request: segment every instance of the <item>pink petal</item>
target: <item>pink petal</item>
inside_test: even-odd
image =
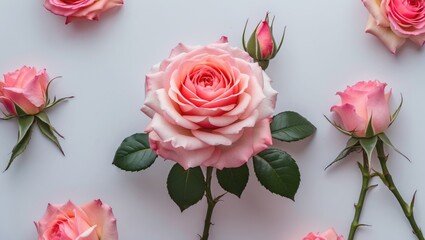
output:
[[[425,34],[423,34],[419,35],[410,37],[411,42],[412,41],[420,47],[422,47],[424,45],[425,41]]]
[[[372,125],[375,134],[380,133],[387,129],[390,123],[390,115],[387,97],[385,93],[385,88],[386,84],[381,84],[376,90],[370,93],[368,97],[368,101],[367,105],[368,109],[368,114],[372,119]]]
[[[257,28],[257,29],[256,33],[261,52],[261,57],[266,58],[272,55],[274,46],[273,39],[269,25],[267,21],[262,21]]]
[[[9,115],[16,116],[17,114],[15,107],[12,101],[11,102],[8,98],[1,96],[0,97],[0,103],[4,106],[6,110]]]
[[[255,126],[256,122],[258,118],[259,112],[256,110],[254,110],[251,115],[247,118],[230,125],[221,128],[215,129],[214,128],[213,132],[224,134],[237,134],[245,128],[249,128]]]
[[[345,130],[350,131],[355,131],[356,136],[363,137],[365,136],[366,126],[367,122],[360,117],[356,112],[356,110],[353,105],[347,104],[345,104],[341,106],[332,106],[331,111],[336,113],[342,121],[343,127]]]
[[[99,240],[99,237],[97,235],[95,230],[97,226],[95,225],[89,228],[84,232],[78,236],[75,240]],[[119,238],[114,238],[117,239]]]
[[[370,16],[366,27],[366,32],[374,35],[379,38],[390,51],[395,54],[397,52],[398,48],[402,46],[405,43],[406,39],[400,37],[393,33],[393,32],[390,28],[378,26],[373,18],[373,17]]]
[[[178,163],[186,170],[192,167],[196,167],[201,165],[205,161],[211,158],[215,150],[215,147],[209,146],[207,145],[203,148],[188,150],[182,147],[174,147],[171,142],[166,142],[161,139],[154,131],[149,133],[150,144],[151,148],[160,156],[165,159],[174,161]]]
[[[371,16],[375,21],[378,26],[385,27],[389,27],[389,22],[386,16],[382,10],[380,4],[381,0],[362,0],[363,3],[368,10]]]
[[[39,108],[32,103],[29,99],[27,99],[26,95],[23,89],[13,88],[9,88],[9,87],[3,89],[5,96],[8,98],[20,107],[25,113],[30,114],[36,114],[39,112]]]
[[[242,135],[242,133],[234,135],[226,135],[218,134],[211,132],[202,131],[198,130],[192,130],[192,134],[200,140],[211,146],[223,145],[228,146],[232,145],[232,143],[239,139]]]
[[[118,236],[116,220],[113,214],[112,209],[109,205],[103,204],[101,200],[94,200],[82,206],[81,209],[87,214],[89,221],[90,225],[97,227],[95,229],[99,240],[100,239],[105,240],[118,240]],[[81,240],[85,240],[87,238],[82,238]],[[92,240],[88,237],[87,240]]]

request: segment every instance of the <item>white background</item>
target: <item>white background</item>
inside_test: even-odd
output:
[[[353,204],[357,201],[361,180],[355,161],[360,159],[360,155],[354,154],[343,163],[324,171],[324,167],[331,162],[344,146],[347,137],[336,131],[325,119],[323,113],[330,117],[329,108],[340,101],[334,93],[361,80],[378,79],[386,82],[393,91],[392,106],[395,110],[403,92],[405,103],[398,119],[387,133],[397,147],[411,158],[412,164],[391,150],[389,166],[403,196],[409,201],[415,190],[418,190],[415,212],[418,224],[425,227],[424,134],[424,76],[425,52],[408,42],[397,55],[391,54],[374,36],[363,33],[368,14],[360,0],[346,1],[337,0],[319,1],[224,0],[208,1],[190,0],[172,1],[158,0],[154,1],[126,0],[123,7],[104,14],[99,22],[74,22],[65,26],[65,19],[50,13],[43,6],[43,0],[1,0],[0,5],[0,73],[6,73],[27,65],[46,69],[51,77],[64,76],[53,85],[51,93],[60,97],[75,95],[74,99],[49,112],[52,123],[67,138],[60,141],[66,153],[66,158],[36,130],[29,146],[6,173],[0,173],[0,240],[25,240],[38,238],[32,221],[40,219],[48,203],[62,203],[70,199],[79,205],[98,198],[111,205],[117,218],[120,239],[127,240],[150,239],[195,240],[202,230],[206,206],[205,199],[182,213],[169,197],[166,188],[167,174],[173,163],[159,159],[150,169],[137,173],[125,173],[111,164],[116,149],[124,138],[136,132],[142,132],[149,119],[139,111],[144,99],[144,76],[151,66],[165,58],[177,43],[206,44],[216,41],[221,35],[227,35],[232,45],[241,47],[241,35],[246,19],[250,19],[249,32],[268,10],[275,16],[275,34],[279,36],[283,27],[287,25],[287,34],[281,51],[267,70],[279,95],[276,112],[291,110],[301,113],[317,126],[318,130],[312,138],[301,142],[277,145],[290,153],[297,161],[303,177],[295,202],[270,193],[258,183],[250,163],[250,180],[241,199],[227,194],[216,208],[213,218],[210,240],[289,240],[300,239],[311,231],[320,231],[332,226],[347,238],[354,211]],[[361,222],[373,226],[358,230],[357,239],[415,239],[403,214],[391,193],[381,184],[369,193]],[[16,141],[17,125],[15,121],[1,121],[0,126],[0,169],[6,166],[10,152]],[[222,193],[214,180],[214,195]]]

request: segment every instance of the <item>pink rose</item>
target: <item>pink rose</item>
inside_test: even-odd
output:
[[[271,30],[269,26],[268,19],[268,15],[265,20],[263,20],[257,28],[256,32],[257,38],[261,53],[262,58],[266,59],[266,58],[270,57],[273,53],[274,44]]]
[[[339,105],[332,106],[331,111],[336,113],[342,121],[343,128],[348,131],[353,132],[354,135],[358,137],[365,137],[367,128],[370,121],[375,135],[384,131],[389,127],[391,118],[389,108],[389,99],[391,95],[391,91],[385,94],[385,88],[387,84],[375,80],[366,82],[362,81],[357,83],[351,87],[349,86],[342,92],[337,93],[341,98],[341,104]]]
[[[39,221],[35,223],[38,233],[38,239],[41,240],[94,240],[118,240],[118,235],[117,231],[116,220],[113,214],[111,207],[106,204],[104,204],[99,200],[94,200],[80,207],[69,201],[66,204],[60,205],[49,204],[45,214]]]
[[[48,82],[48,79],[45,68],[37,73],[36,69],[25,66],[20,69],[12,73],[4,74],[4,81],[0,83],[0,101],[5,107],[7,114],[14,116],[18,115],[15,106],[15,105],[22,109],[27,114],[34,115],[40,112],[44,109],[46,101],[46,94]]]
[[[123,5],[123,0],[45,0],[44,7],[53,13],[59,15],[66,17],[66,25],[76,19],[98,20],[101,14],[109,9]]]
[[[405,43],[406,39],[409,39],[421,47],[425,41],[425,0],[362,0],[365,6],[368,10],[370,14],[366,28],[366,32],[370,33],[378,37],[387,47],[391,52],[396,53],[399,47]]]
[[[270,79],[245,51],[229,46],[227,38],[223,37],[219,42],[203,46],[191,46],[180,44],[172,50],[170,57],[154,67],[146,77],[146,98],[142,111],[153,119],[145,130],[149,133],[150,146],[156,153],[164,158],[178,162],[185,169],[198,166],[211,166],[219,169],[239,167],[245,163],[254,155],[267,148],[272,142],[269,124],[274,111],[277,93],[271,86]]]
[[[338,235],[333,228],[331,228],[326,231],[327,232],[314,234],[315,233],[309,233],[307,236],[302,239],[304,240],[344,240],[343,236],[338,236]]]

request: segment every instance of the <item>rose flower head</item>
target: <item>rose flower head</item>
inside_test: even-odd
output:
[[[142,111],[152,119],[145,131],[149,134],[150,146],[160,157],[177,162],[185,169],[200,166],[211,166],[219,169],[239,167],[245,163],[254,155],[265,149],[272,144],[270,125],[276,102],[277,92],[272,89],[270,79],[257,63],[252,62],[252,58],[247,53],[240,49],[232,47],[227,43],[227,38],[222,37],[219,42],[201,46],[192,46],[180,44],[172,50],[170,57],[152,68],[151,72],[146,75],[145,90],[145,101]]]
[[[80,207],[69,201],[64,204],[49,204],[43,217],[35,223],[37,230],[39,240],[58,240],[56,239],[71,240],[77,239],[86,240],[118,240],[116,220],[113,214],[111,207],[99,200],[94,200]]]
[[[44,5],[46,9],[55,14],[66,17],[66,24],[67,24],[77,19],[98,20],[101,14],[109,9],[123,5],[123,0],[45,0]]]
[[[284,32],[279,45],[277,47],[273,34],[273,27],[274,17],[270,25],[269,16],[267,12],[265,19],[258,24],[252,34],[246,45],[245,40],[246,24],[245,26],[243,35],[242,39],[244,50],[248,52],[251,57],[260,64],[264,71],[268,67],[269,61],[274,58],[280,49],[284,38]]]
[[[4,115],[11,116],[17,116],[17,107],[19,107],[25,114],[34,115],[40,112],[45,108],[46,102],[48,79],[45,68],[37,73],[36,68],[24,66],[24,67],[11,73],[4,74],[4,80],[0,84],[0,103],[2,103],[6,111]]]
[[[423,46],[425,42],[425,0],[362,0],[362,1],[370,14],[366,28],[366,32],[374,35],[380,39],[392,53],[396,53],[397,51],[406,41],[408,39],[415,43],[419,46]]]
[[[389,126],[392,121],[392,117],[389,108],[389,99],[391,95],[391,91],[385,92],[386,83],[383,83],[376,81],[361,81],[352,86],[348,86],[343,92],[336,93],[341,97],[341,104],[332,106],[331,111],[336,113],[336,114],[340,119],[342,124],[341,128],[356,137],[371,137],[385,131]]]

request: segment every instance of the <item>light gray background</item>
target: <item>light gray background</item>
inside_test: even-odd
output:
[[[47,68],[50,77],[64,76],[52,86],[52,93],[60,97],[72,95],[76,98],[49,112],[52,123],[67,139],[60,141],[66,153],[66,158],[36,130],[29,146],[6,173],[0,174],[0,240],[20,240],[37,239],[33,221],[42,217],[48,202],[61,203],[71,199],[79,205],[98,198],[111,205],[117,218],[120,239],[127,240],[198,239],[197,234],[201,233],[207,202],[202,201],[182,213],[169,197],[166,188],[166,177],[173,162],[158,160],[149,170],[138,173],[125,173],[111,164],[116,149],[124,138],[136,132],[142,132],[149,119],[139,111],[144,99],[144,76],[151,66],[165,58],[177,43],[206,44],[216,41],[221,35],[227,35],[232,45],[241,47],[241,35],[246,19],[250,19],[249,32],[268,10],[276,16],[275,29],[277,37],[286,24],[287,34],[282,49],[267,71],[279,93],[277,111],[294,110],[305,116],[318,127],[315,136],[305,141],[289,144],[275,144],[290,153],[297,161],[303,178],[295,202],[270,193],[259,184],[250,165],[250,180],[241,200],[232,195],[225,196],[214,212],[211,240],[244,239],[286,240],[300,239],[310,231],[321,231],[333,226],[346,237],[354,212],[353,203],[357,201],[361,178],[355,162],[360,156],[355,154],[345,162],[326,171],[322,170],[342,149],[347,138],[335,130],[324,118],[323,114],[330,116],[329,108],[340,100],[334,93],[360,80],[377,79],[387,82],[393,92],[392,105],[395,110],[403,92],[405,103],[398,119],[387,133],[395,145],[411,158],[412,164],[390,150],[389,166],[402,194],[408,199],[418,190],[415,212],[419,225],[425,226],[424,135],[423,120],[425,52],[412,44],[406,44],[397,56],[393,55],[373,36],[363,33],[368,14],[360,0],[346,1],[337,0],[319,1],[224,0],[208,1],[183,0],[179,1],[154,1],[126,0],[123,7],[104,14],[99,22],[75,22],[65,26],[63,18],[52,14],[43,8],[43,0],[1,0],[0,5],[0,73],[6,73],[26,65]],[[361,222],[374,226],[359,230],[357,239],[415,239],[396,201],[387,189],[381,184],[368,195]],[[15,121],[1,121],[0,126],[0,169],[5,167],[16,140],[17,126]],[[216,195],[222,192],[214,181],[214,191]]]

